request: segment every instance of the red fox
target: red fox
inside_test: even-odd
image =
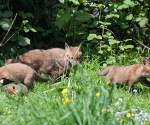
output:
[[[3,91],[11,95],[14,94],[18,94],[18,93],[22,95],[26,94],[28,91],[28,89],[25,85],[21,84],[15,84],[11,83],[13,84],[8,84],[4,86],[3,87]]]
[[[48,51],[55,53],[61,56],[65,61],[65,62],[68,61],[72,64],[72,66],[76,65],[78,63],[81,56],[82,55],[81,48],[82,43],[78,46],[74,47],[70,46],[66,43],[65,44],[65,50],[60,48],[56,48],[48,49]]]
[[[0,80],[7,79],[5,80],[12,81],[18,81],[22,83],[28,88],[32,88],[33,86],[33,82],[34,80],[38,81],[37,80],[45,82],[49,80],[47,77],[40,76],[37,72],[30,67],[24,64],[19,63],[15,63],[13,64],[9,64],[4,66],[0,68]]]
[[[38,72],[41,73],[47,74],[52,76],[52,80],[55,82],[62,74],[63,76],[64,71],[64,67],[66,68],[67,66],[67,70],[70,70],[70,66],[69,63],[66,67],[65,61],[58,55],[52,52],[50,52],[45,50],[35,49],[37,50],[32,50],[28,52],[27,52],[24,54],[19,56],[14,59],[10,59],[6,60],[5,64],[15,63],[17,62],[25,64],[29,66]]]
[[[142,64],[136,64],[128,66],[121,67],[113,66],[106,67],[103,71],[99,72],[97,72],[97,75],[102,76],[106,76],[106,80],[112,82],[118,83],[119,84],[123,84],[127,83],[128,87],[128,90],[131,91],[131,87],[133,87],[134,83],[139,82],[144,85],[150,87],[150,82],[145,78],[150,77],[150,60],[148,59],[143,59],[142,62]]]

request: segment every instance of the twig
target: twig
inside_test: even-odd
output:
[[[141,45],[145,48],[148,48],[146,49],[150,50],[150,48],[139,41],[130,35],[128,33],[129,36]]]
[[[17,12],[12,22],[10,27],[4,37],[1,43],[0,42],[0,46],[3,46],[7,41],[8,43],[9,38],[10,39],[14,34],[10,37],[9,36],[8,40],[7,39],[5,43],[4,41],[9,32],[12,27],[12,24],[13,26],[15,19],[16,21],[17,14]],[[3,42],[4,42],[4,43],[3,44]]]

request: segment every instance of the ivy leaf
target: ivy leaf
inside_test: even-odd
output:
[[[89,37],[88,35],[87,40],[93,40],[96,36],[96,34],[89,34]]]
[[[3,17],[11,17],[13,14],[13,12],[11,11],[6,11],[3,13]]]
[[[125,19],[128,20],[132,20],[133,16],[130,12],[129,14],[126,15]]]
[[[59,29],[61,29],[64,24],[68,22],[71,16],[70,12],[65,11],[63,10],[59,10],[59,12],[57,13],[56,22],[57,26],[58,24]]]
[[[102,39],[101,35],[98,35],[94,38],[98,39]]]
[[[148,22],[148,18],[144,17],[146,18],[142,18],[142,19],[139,23],[140,27],[142,27]]]
[[[25,46],[30,44],[30,39],[26,37],[20,36],[18,36],[18,44],[22,46]]]
[[[3,29],[7,31],[7,29],[8,31],[11,25],[11,20],[10,20],[6,18],[2,18],[0,21],[0,25]]]
[[[86,21],[92,18],[93,18],[95,17],[91,14],[86,12],[80,11],[79,11],[75,13],[76,16],[76,20],[81,21]]]
[[[112,45],[118,43],[117,41],[113,39],[110,39],[108,40],[110,45]]]

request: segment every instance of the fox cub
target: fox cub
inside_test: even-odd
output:
[[[65,61],[60,56],[56,54],[45,50],[35,49],[36,50],[32,50],[28,52],[27,52],[24,54],[17,57],[15,58],[17,59],[10,59],[6,60],[5,64],[15,63],[17,62],[25,64],[29,66],[38,72],[41,73],[47,74],[52,76],[52,80],[55,81],[63,74],[65,65]],[[70,70],[70,66],[68,64],[67,69],[68,70]]]
[[[37,80],[45,82],[49,80],[47,77],[40,76],[37,72],[30,67],[24,64],[19,63],[15,63],[13,64],[9,64],[4,66],[0,68],[0,78],[1,82],[3,80],[13,81],[17,81],[17,80],[25,85],[28,89],[33,87],[33,82],[34,80],[38,81]],[[3,85],[3,82],[2,83]]]
[[[143,59],[142,62],[142,64],[136,64],[128,66],[121,67],[113,66],[106,67],[103,71],[99,72],[97,72],[97,75],[100,76],[106,76],[106,80],[112,82],[118,83],[119,84],[123,84],[127,83],[128,87],[129,92],[130,91],[132,90],[131,87],[133,87],[134,83],[139,82],[144,85],[150,87],[150,82],[145,78],[150,77],[150,59]]]
[[[59,55],[64,59],[66,63],[69,63],[69,61],[72,65],[73,66],[77,64],[78,63],[81,56],[82,55],[81,48],[82,43],[78,46],[73,47],[68,45],[69,44],[65,43],[65,50],[60,48],[56,48],[48,49],[48,51],[55,53]]]
[[[3,85],[3,89],[2,87],[3,91],[11,95],[14,94],[18,94],[18,93],[22,95],[26,94],[28,91],[28,89],[25,85],[21,84],[16,84],[10,83],[12,84],[8,84],[4,86]]]

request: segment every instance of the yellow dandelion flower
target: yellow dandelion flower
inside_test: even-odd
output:
[[[69,101],[68,97],[62,99],[63,104],[69,103],[67,102]]]
[[[134,117],[134,116],[133,112],[131,115]]]
[[[120,123],[124,122],[123,121],[123,119],[120,119]]]
[[[127,118],[130,118],[131,116],[130,112],[129,114],[128,112],[126,115]]]
[[[100,91],[99,93],[98,91],[96,94],[97,97],[101,95]]]
[[[62,94],[66,94],[68,90],[67,89],[63,89],[62,92]]]
[[[107,112],[110,112],[110,109],[107,109]]]
[[[101,110],[103,111],[101,112],[106,113],[107,111],[107,109],[105,108]]]

